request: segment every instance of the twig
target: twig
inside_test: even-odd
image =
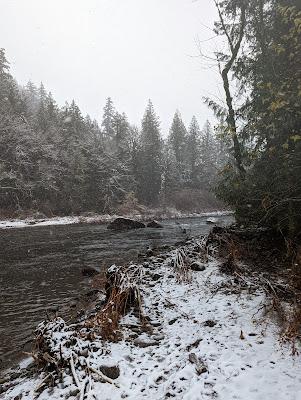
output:
[[[114,385],[118,388],[120,387],[119,384],[115,382],[111,379],[105,375],[100,371],[97,370],[90,366],[89,368],[90,370],[98,375],[106,382]]]
[[[86,393],[85,394],[85,389],[89,381],[89,379],[90,378],[86,377],[82,385],[80,393],[79,400],[84,400],[85,395]],[[88,390],[87,395],[89,391],[90,390]]]
[[[46,381],[52,376],[52,373],[51,373],[47,375],[42,381],[34,390],[34,392],[39,392],[41,388],[45,385]]]
[[[76,373],[74,363],[73,356],[71,352],[70,361],[70,365],[72,374],[75,382],[79,390],[81,390],[81,384],[79,379]]]

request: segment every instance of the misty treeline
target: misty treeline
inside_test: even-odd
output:
[[[0,52],[0,207],[2,215],[24,215],[25,211],[38,211],[48,215],[80,213],[87,211],[102,213],[117,212],[130,212],[141,204],[149,207],[158,206],[164,207],[169,206],[190,211],[213,205],[214,197],[208,191],[214,184],[218,170],[225,159],[222,143],[215,138],[209,122],[201,130],[194,116],[190,125],[186,128],[179,113],[175,113],[167,140],[162,139],[159,120],[150,101],[147,106],[140,128],[131,125],[125,114],[117,112],[111,99],[107,99],[100,126],[88,116],[84,117],[75,101],[60,108],[51,94],[47,92],[42,84],[37,88],[31,81],[23,88],[14,80],[9,71],[9,65],[3,48]]]
[[[207,103],[213,108],[220,119],[220,129],[226,138],[232,142],[232,159],[224,169],[218,187],[218,193],[236,212],[238,219],[248,224],[257,224],[279,230],[287,238],[293,238],[300,234],[301,228],[301,42],[301,0],[223,0],[215,2],[219,13],[219,18],[215,24],[215,33],[224,38],[225,46],[223,50],[214,54],[220,70],[226,100],[225,104],[218,104],[207,98]]]

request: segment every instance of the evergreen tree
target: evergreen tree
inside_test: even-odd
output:
[[[9,64],[6,58],[4,49],[0,47],[0,107],[2,112],[4,112],[4,110],[8,108],[9,84],[12,78],[9,72]]]
[[[101,126],[105,142],[107,142],[109,147],[113,141],[115,137],[115,120],[116,112],[113,103],[112,98],[108,97],[104,108],[103,111],[103,117]]]
[[[173,150],[169,145],[165,145],[164,152],[164,158],[162,184],[162,201],[165,206],[171,203],[174,192],[180,189],[184,189],[182,183],[180,179],[180,172],[178,168],[178,164],[176,160],[175,154]]]
[[[188,132],[187,147],[187,165],[189,181],[189,186],[192,188],[200,188],[201,180],[202,169],[201,150],[201,134],[199,126],[197,120],[195,116],[193,116],[190,124]]]
[[[168,142],[172,149],[174,153],[177,164],[180,171],[183,172],[185,166],[187,150],[186,148],[187,132],[184,124],[181,118],[179,111],[176,111],[172,123],[169,133]]]
[[[218,157],[217,144],[215,140],[211,126],[208,120],[207,120],[203,128],[200,146],[200,152],[201,170],[202,168],[201,177],[201,182],[204,187],[212,187],[214,181],[217,174]]]
[[[36,113],[38,109],[39,105],[39,101],[38,90],[34,83],[30,81],[26,84],[26,85],[24,89],[24,98],[26,103],[27,109],[27,116],[28,118],[32,118]]]
[[[45,102],[46,111],[47,115],[47,118],[51,124],[52,125],[57,126],[59,119],[59,110],[57,105],[50,91],[47,95]]]
[[[238,219],[246,223],[264,225],[280,231],[291,240],[301,232],[300,202],[301,192],[299,173],[301,162],[301,137],[300,133],[301,109],[301,97],[300,93],[301,81],[300,62],[301,56],[300,37],[301,33],[300,26],[301,6],[300,1],[292,0],[269,1],[265,0],[252,0],[248,2],[225,0],[219,3],[220,20],[216,27],[217,33],[225,35],[231,48],[231,32],[237,32],[237,9],[244,10],[245,19],[240,31],[244,44],[231,65],[232,77],[240,91],[242,106],[235,112],[231,111],[235,118],[236,130],[236,139],[239,139],[240,153],[241,159],[237,161],[237,152],[233,142],[232,155],[236,161],[236,165],[240,164],[245,173],[238,173],[233,162],[225,169],[219,187],[219,195],[235,209]],[[228,136],[233,137],[233,130],[228,126]],[[228,92],[227,99],[229,99],[229,87],[225,86]]]
[[[159,120],[155,113],[153,106],[150,100],[149,101],[142,121],[141,144],[139,155],[139,167],[138,190],[139,200],[146,204],[155,204],[158,202],[159,194],[161,189],[162,167],[162,143],[159,125]]]
[[[7,61],[4,49],[0,48],[0,109],[2,113],[7,113],[21,115],[25,112],[25,106],[20,95],[18,86],[16,82],[11,75],[9,71],[9,62]]]
[[[121,114],[116,111],[114,118],[114,122],[113,124],[115,133],[114,136],[115,148],[114,148],[116,156],[120,161],[125,163],[129,162],[130,154],[129,149],[130,151],[130,127],[125,113]]]

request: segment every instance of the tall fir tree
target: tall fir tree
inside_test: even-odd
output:
[[[142,122],[141,140],[139,156],[139,177],[138,190],[139,200],[146,204],[153,205],[157,203],[159,198],[159,194],[161,189],[162,169],[162,141],[160,131],[160,124],[151,101],[149,100]]]
[[[109,96],[106,101],[106,103],[103,110],[103,115],[101,127],[104,140],[105,143],[109,151],[113,151],[116,131],[115,127],[116,119],[116,111],[112,100]]]
[[[125,113],[119,114],[121,113],[116,112],[114,118],[113,127],[114,125],[114,151],[118,159],[122,162],[127,163],[129,159],[130,155],[130,127]]]
[[[168,142],[172,149],[174,153],[177,164],[178,162],[178,167],[180,171],[183,171],[185,166],[187,152],[186,151],[187,131],[181,117],[179,111],[176,112],[173,119],[168,138]]]
[[[217,174],[217,162],[218,150],[217,145],[211,125],[209,121],[207,120],[203,128],[201,134],[200,153],[201,169],[202,167],[201,178],[201,182],[203,186],[208,188],[213,187],[214,181]]]
[[[5,52],[3,48],[0,48],[0,104],[1,110],[3,113],[5,109],[9,109],[8,108],[9,84],[12,78],[12,77],[9,72],[9,63],[7,59],[6,58]]]
[[[200,158],[201,154],[201,133],[198,122],[195,116],[193,116],[190,124],[188,132],[187,145],[187,168],[188,172],[187,174],[188,178],[189,186],[196,189],[200,188],[202,171],[201,160]]]
[[[162,202],[164,206],[171,204],[173,195],[178,189],[183,189],[183,185],[180,178],[180,173],[173,149],[167,144],[165,144],[164,149],[163,167],[162,186]]]

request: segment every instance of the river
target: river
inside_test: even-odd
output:
[[[89,224],[73,225],[32,226],[24,228],[0,230],[0,369],[6,368],[19,359],[24,349],[24,344],[30,340],[33,330],[38,323],[46,317],[46,310],[53,306],[58,307],[61,313],[65,312],[73,300],[78,298],[80,293],[87,291],[91,288],[90,279],[84,277],[81,272],[83,268],[88,267],[100,269],[108,267],[113,263],[119,263],[137,259],[138,253],[150,247],[165,245],[171,245],[189,235],[193,236],[208,233],[212,226],[206,224],[206,217],[200,217],[175,220],[166,220],[162,222],[163,229],[152,229],[148,228],[130,231],[116,232],[107,230],[106,225]],[[233,216],[218,216],[219,224],[226,225],[233,221]],[[186,228],[186,234],[182,232]]]

